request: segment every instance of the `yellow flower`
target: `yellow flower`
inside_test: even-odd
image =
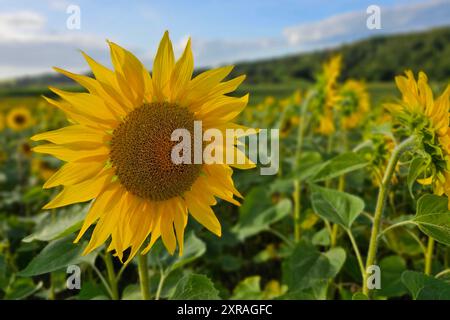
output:
[[[342,55],[337,55],[333,57],[328,62],[324,64],[323,69],[323,76],[325,80],[326,103],[325,101],[326,107],[332,108],[337,99],[336,88],[337,84],[337,80],[340,74],[342,61]]]
[[[8,114],[7,117],[7,123],[8,127],[15,131],[21,131],[30,127],[32,123],[32,119],[30,111],[27,108],[23,107],[13,108]]]
[[[33,136],[33,140],[46,140],[52,143],[36,147],[34,151],[53,155],[67,163],[44,184],[45,189],[63,185],[65,189],[43,208],[48,209],[94,200],[77,238],[76,243],[91,225],[97,222],[85,252],[87,254],[111,238],[108,250],[114,252],[122,262],[124,250],[131,248],[128,261],[143,247],[142,254],[146,254],[160,237],[170,254],[174,253],[178,242],[180,256],[183,251],[183,237],[189,214],[214,234],[221,237],[221,225],[211,208],[218,197],[239,206],[234,196],[242,197],[233,185],[231,166],[223,164],[175,164],[171,159],[171,152],[175,142],[171,141],[171,134],[175,129],[183,128],[192,133],[195,120],[201,120],[203,129],[216,128],[222,131],[239,126],[231,121],[247,106],[248,95],[239,98],[228,96],[244,81],[245,75],[223,82],[233,67],[227,66],[204,72],[192,79],[194,65],[190,39],[179,61],[175,61],[172,45],[167,31],[161,41],[154,61],[152,76],[133,54],[114,43],[109,42],[114,70],[110,70],[83,53],[96,79],[81,75],[77,75],[60,69],[56,70],[83,85],[90,93],[74,93],[50,88],[70,105],[47,98],[50,103],[61,109],[74,124],[65,128]],[[234,166],[242,169],[253,168],[254,163]]]
[[[2,131],[4,129],[5,125],[5,120],[4,115],[0,113],[0,131]]]
[[[331,112],[328,112],[328,114],[320,117],[319,120],[319,127],[315,130],[319,133],[323,135],[328,135],[332,134],[335,130],[335,128]]]
[[[396,81],[398,88],[402,94],[402,99],[399,103],[386,105],[394,115],[396,115],[399,121],[406,125],[411,133],[419,134],[422,139],[422,146],[426,159],[427,164],[423,171],[425,178],[418,179],[418,182],[425,185],[432,185],[435,194],[439,195],[446,194],[448,198],[450,195],[450,132],[449,123],[450,91],[450,85],[448,85],[441,96],[436,99],[434,99],[432,90],[428,84],[428,80],[425,73],[419,72],[418,80],[416,81],[411,71],[405,71],[406,76],[397,76]]]
[[[352,129],[358,126],[362,121],[364,116],[369,110],[369,96],[367,92],[365,84],[361,82],[354,80],[347,80],[344,84],[340,90],[338,100],[338,104],[342,117],[342,124],[343,128],[348,129]]]
[[[31,171],[40,177],[40,178],[44,180],[48,180],[51,176],[55,174],[56,170],[52,167],[48,161],[42,160],[44,159],[34,157],[31,161]]]
[[[323,65],[322,71],[317,78],[316,90],[317,92],[312,103],[312,110],[316,111],[318,115],[319,126],[315,131],[323,135],[331,135],[335,130],[333,111],[334,106],[338,100],[337,89],[337,80],[340,74],[342,58],[339,54],[333,57]]]

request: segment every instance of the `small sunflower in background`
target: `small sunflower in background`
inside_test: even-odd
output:
[[[224,164],[175,164],[171,159],[171,152],[175,142],[171,141],[171,134],[175,129],[184,128],[193,134],[194,120],[202,120],[203,131],[213,127],[222,131],[239,127],[232,120],[246,108],[249,96],[233,97],[226,95],[236,90],[246,76],[224,81],[234,67],[226,66],[204,72],[192,79],[194,65],[190,39],[180,59],[175,61],[172,45],[167,31],[161,41],[150,74],[133,54],[113,42],[109,42],[114,70],[110,70],[83,53],[96,79],[58,69],[56,70],[83,85],[90,93],[73,93],[51,88],[66,103],[47,98],[48,102],[61,109],[74,124],[61,129],[35,135],[32,139],[36,141],[45,140],[51,142],[34,148],[36,152],[49,154],[68,162],[44,184],[45,189],[63,185],[63,190],[43,208],[48,209],[94,200],[76,241],[80,239],[90,226],[96,223],[89,244],[83,253],[88,254],[111,238],[108,251],[112,251],[122,261],[124,251],[131,247],[127,262],[143,247],[142,255],[149,251],[157,239],[161,238],[169,253],[174,254],[178,242],[179,254],[183,253],[184,230],[188,220],[188,214],[217,236],[221,236],[221,225],[211,207],[217,203],[217,197],[239,206],[235,196],[242,197],[234,186],[231,166]],[[247,160],[246,164],[235,166],[242,169],[253,168],[254,164]]]
[[[3,131],[5,127],[5,118],[3,114],[1,112],[0,115],[0,131]]]
[[[12,109],[11,109],[7,115],[6,122],[7,122],[7,126],[14,131],[20,131],[24,130],[28,128],[32,125],[32,117],[30,112],[28,108],[22,107],[17,107]]]
[[[450,91],[450,85],[448,85],[444,91],[438,98],[434,98],[425,73],[420,71],[417,81],[411,71],[406,71],[404,76],[396,76],[396,84],[402,95],[402,100],[395,104],[387,104],[386,106],[405,130],[404,134],[408,136],[414,134],[420,137],[421,145],[417,152],[420,160],[423,161],[421,176],[417,181],[423,185],[428,185],[432,186],[434,193],[438,195],[445,195],[450,197],[450,132],[449,123]],[[449,199],[449,209],[450,207],[450,198]]]
[[[31,161],[31,171],[42,180],[47,180],[52,176],[54,175],[57,170],[52,165],[49,161],[44,159],[40,157],[33,157]]]
[[[339,96],[337,102],[342,118],[342,127],[347,130],[356,128],[359,124],[360,125],[364,117],[369,111],[369,97],[365,83],[360,81],[352,80],[347,80],[342,86],[339,91]]]
[[[334,116],[334,106],[338,100],[337,87],[337,80],[340,74],[341,70],[342,59],[341,55],[336,55],[330,59],[330,60],[323,64],[322,71],[317,77],[316,90],[316,95],[314,100],[312,109],[320,114],[318,120],[319,124],[316,130],[319,133],[327,136],[331,134],[335,131]]]

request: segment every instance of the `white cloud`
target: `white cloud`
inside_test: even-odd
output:
[[[86,70],[86,64],[77,50],[81,48],[91,54],[95,57],[105,59],[108,51],[104,39],[88,34],[84,34],[78,31],[52,32],[46,29],[46,18],[37,13],[28,11],[12,12],[0,13],[0,78],[7,78],[12,76],[36,74],[50,72],[52,66],[58,66],[78,71],[81,70]]]
[[[381,7],[381,30],[369,30],[366,26],[366,21],[368,16],[365,11],[351,12],[332,16],[322,20],[314,22],[301,24],[287,28],[282,32],[290,45],[306,49],[335,45],[343,42],[354,40],[377,34],[381,34],[396,33],[421,30],[428,28],[450,24],[450,0],[434,0],[432,1],[387,7]]]

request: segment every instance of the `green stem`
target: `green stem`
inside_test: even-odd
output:
[[[364,263],[359,249],[355,240],[352,232],[350,229],[346,229],[347,233],[349,237],[354,251],[356,255],[359,267],[361,272],[361,275],[364,279],[365,272]]]
[[[378,238],[379,238],[389,231],[395,228],[406,225],[411,224],[415,225],[415,223],[413,221],[409,220],[405,220],[391,225],[383,230],[378,234]]]
[[[416,136],[411,136],[398,145],[393,151],[390,158],[381,183],[379,189],[373,222],[368,251],[366,265],[366,269],[374,264],[376,258],[378,237],[381,225],[381,220],[383,213],[393,174],[394,174],[397,163],[401,155],[407,150],[413,147],[417,142]],[[369,289],[367,285],[367,272],[365,272],[363,278],[363,293],[369,297]]]
[[[163,286],[166,276],[162,269],[161,271],[160,269],[160,277],[157,289],[155,296],[155,300],[159,300],[162,290]]]
[[[105,253],[104,257],[104,261],[106,266],[108,276],[109,286],[111,290],[111,296],[112,300],[119,300],[118,282],[117,279],[114,269],[113,260],[112,262],[111,256],[109,253]]]
[[[305,127],[305,120],[307,108],[310,100],[315,93],[311,93],[302,103],[300,106],[299,122],[297,134],[297,143],[295,155],[294,172],[297,173],[299,163],[303,146],[304,135]],[[299,242],[301,235],[301,226],[300,222],[301,216],[301,180],[297,178],[298,179],[294,179],[294,191],[293,195],[294,207],[294,213],[293,217],[294,221],[294,236],[295,242]]]
[[[432,263],[434,247],[434,242],[435,242],[433,238],[429,237],[428,240],[427,250],[426,252],[425,259],[425,263],[424,272],[426,275],[430,275],[432,270]]]
[[[445,275],[450,274],[450,269],[445,269],[447,270],[444,270],[438,273],[435,277],[438,278],[443,277]]]
[[[295,179],[297,180],[294,180],[294,191],[293,195],[294,205],[294,236],[295,242],[299,242],[300,241],[301,233],[301,225],[300,221],[301,209],[301,184],[299,179]]]
[[[149,300],[150,298],[149,282],[148,267],[147,256],[139,253],[138,256],[138,268],[139,274],[140,284],[142,299],[145,300]]]

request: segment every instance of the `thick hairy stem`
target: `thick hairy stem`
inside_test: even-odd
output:
[[[138,254],[138,267],[140,284],[142,299],[145,300],[150,300],[149,280],[148,269],[148,264],[146,255]]]
[[[416,136],[412,136],[405,140],[394,149],[392,153],[387,166],[379,189],[373,222],[369,246],[366,263],[366,269],[363,278],[363,293],[369,296],[369,290],[367,282],[367,269],[374,264],[376,258],[378,237],[380,230],[382,217],[393,174],[394,174],[397,163],[401,155],[407,150],[416,145],[417,141]]]
[[[434,247],[434,239],[430,237],[428,239],[427,251],[426,252],[425,259],[425,263],[424,272],[426,275],[430,275],[432,270],[432,263]]]

